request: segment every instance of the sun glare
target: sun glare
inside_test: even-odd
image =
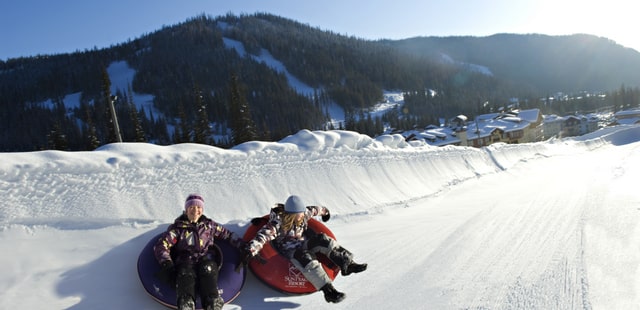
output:
[[[596,2],[572,0],[562,1],[543,0],[530,3],[528,16],[522,27],[518,32],[523,33],[541,33],[551,35],[566,35],[582,33],[605,37],[615,41],[619,44],[630,47],[640,48],[640,38],[634,32],[638,25],[637,20],[634,16],[637,12],[630,1],[622,0],[612,0],[604,2]]]

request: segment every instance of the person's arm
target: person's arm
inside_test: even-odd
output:
[[[154,254],[157,261],[161,264],[168,261],[172,262],[170,254],[171,247],[172,247],[177,243],[178,239],[178,232],[174,229],[172,224],[168,229],[157,241],[154,247]]]
[[[256,235],[252,240],[247,243],[247,250],[254,256],[259,253],[263,246],[268,242],[276,238],[277,236],[281,220],[275,211],[271,211],[269,221],[258,231]]]
[[[212,220],[212,231],[213,231],[212,235],[214,240],[224,240],[229,241],[230,244],[235,247],[239,247],[243,242],[241,237],[239,237],[234,233],[222,225]]]
[[[307,209],[307,217],[321,216],[323,221],[323,222],[327,222],[330,218],[330,213],[329,209],[323,206],[308,206]]]

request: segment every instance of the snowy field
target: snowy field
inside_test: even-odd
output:
[[[357,261],[370,263],[367,272],[336,279],[334,286],[348,295],[341,304],[326,305],[321,293],[289,297],[269,288],[250,274],[241,295],[224,309],[640,309],[640,126],[604,129],[585,137],[518,145],[499,144],[480,149],[448,146],[441,148],[405,143],[400,136],[383,136],[377,139],[345,131],[319,132],[302,131],[277,143],[249,142],[230,150],[195,144],[165,146],[130,143],[108,145],[91,152],[58,152],[0,153],[0,253],[0,309],[162,309],[143,289],[136,275],[136,260],[143,246],[180,214],[187,193],[200,192],[206,200],[205,214],[242,235],[252,217],[264,215],[274,203],[283,201],[290,194],[302,195],[308,203],[327,206],[334,216],[327,224],[343,245],[355,253]]]

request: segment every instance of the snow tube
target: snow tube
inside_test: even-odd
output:
[[[289,260],[278,252],[270,243],[266,243],[259,254],[259,258],[253,259],[248,263],[249,267],[256,277],[269,286],[281,292],[292,294],[308,294],[318,291]],[[268,221],[269,215],[261,217],[258,225],[250,224],[242,239],[247,242],[253,239],[257,233]],[[324,269],[332,280],[338,275],[339,268],[323,255],[319,254],[317,258],[321,262]],[[308,228],[317,233],[324,233],[335,239],[334,235],[324,224],[312,218],[308,222]]]
[[[155,274],[160,270],[160,266],[155,258],[153,248],[156,242],[163,234],[158,234],[150,240],[140,253],[137,263],[138,274],[143,286],[149,295],[156,301],[165,306],[176,309],[176,293],[174,287],[156,278]],[[246,267],[240,268],[238,272],[235,271],[240,259],[240,252],[227,241],[221,240],[215,240],[216,247],[212,247],[209,251],[215,251],[221,253],[222,263],[219,272],[218,285],[221,296],[226,304],[238,296],[244,284],[246,277]],[[196,300],[198,309],[202,308],[199,296]]]

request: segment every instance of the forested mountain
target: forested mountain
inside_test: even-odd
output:
[[[328,107],[333,102],[347,111],[347,121],[339,126],[373,135],[381,133],[383,121],[398,127],[434,123],[438,118],[461,114],[473,115],[489,109],[483,102],[504,106],[511,97],[531,98],[530,104],[551,91],[583,89],[569,82],[585,78],[580,64],[585,64],[599,79],[589,79],[589,90],[611,90],[626,93],[630,101],[637,100],[636,89],[626,87],[638,87],[638,55],[607,41],[591,40],[588,46],[575,47],[576,37],[553,37],[535,41],[528,36],[495,36],[484,38],[419,38],[397,41],[373,41],[340,35],[269,14],[253,15],[199,16],[109,48],[57,55],[40,55],[0,61],[0,151],[29,151],[43,149],[90,150],[100,145],[116,141],[110,115],[110,102],[114,100],[124,141],[148,141],[160,144],[187,142],[212,144],[227,147],[252,139],[278,140],[301,129],[330,129]],[[364,112],[381,100],[383,90],[399,90],[405,92],[406,110],[375,120],[366,117]],[[128,88],[111,95],[109,77],[105,69],[114,61],[124,61],[137,72]],[[263,51],[267,51],[298,79],[316,90],[313,94],[301,94],[291,87],[286,76],[258,59]],[[598,50],[575,64],[564,66],[555,54],[563,50],[546,46],[556,39],[568,55],[580,54],[575,49]],[[156,114],[136,108],[132,93],[153,94]],[[557,81],[543,85],[553,79],[537,80],[545,68],[555,68]],[[80,93],[80,107],[64,106],[63,97]],[[240,55],[224,41],[241,42],[248,55]],[[624,70],[600,62],[615,57]],[[534,64],[527,64],[518,56],[535,55]],[[523,47],[513,42],[525,38],[535,42]],[[486,66],[493,74],[474,69],[467,64]],[[53,101],[53,107],[40,104],[47,100]],[[443,61],[442,52],[455,61]],[[511,57],[500,57],[496,50]]]
[[[459,62],[482,65],[490,69],[494,75],[522,86],[526,86],[538,93],[573,92],[598,90],[603,91],[614,89],[624,85],[635,87],[640,86],[640,52],[629,48],[625,48],[608,39],[584,34],[565,36],[552,36],[537,34],[518,35],[512,34],[498,34],[486,37],[419,37],[395,41],[386,41],[389,45],[420,56],[436,58],[444,55]]]

